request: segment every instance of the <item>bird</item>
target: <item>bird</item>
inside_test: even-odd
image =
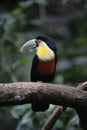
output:
[[[34,39],[28,41],[21,47],[21,51],[23,51],[25,49],[32,48],[36,48],[36,53],[33,59],[32,63],[30,76],[31,80],[31,82],[37,82],[52,83],[54,79],[55,75],[56,66],[57,60],[57,48],[55,43],[54,40],[47,36],[41,35],[42,36],[38,36]],[[43,111],[42,112],[48,109],[49,108],[49,104],[44,102],[45,103],[41,102],[35,102],[31,104],[32,110],[35,112]]]

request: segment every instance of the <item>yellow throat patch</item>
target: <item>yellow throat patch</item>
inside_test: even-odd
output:
[[[47,46],[45,42],[41,42],[39,46],[37,48],[37,52],[36,52],[38,56],[41,60],[46,61],[50,60],[54,58],[54,52]]]

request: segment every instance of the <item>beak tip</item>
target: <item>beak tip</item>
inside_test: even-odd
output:
[[[23,52],[23,48],[21,46],[20,50],[21,54]]]
[[[30,40],[23,45],[20,49],[20,52],[24,52],[22,51],[28,48],[26,47],[35,48],[36,46],[36,41],[35,43],[36,39],[31,39],[33,40]]]

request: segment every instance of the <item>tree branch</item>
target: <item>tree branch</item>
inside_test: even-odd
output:
[[[55,124],[58,119],[59,119],[62,114],[67,108],[68,107],[58,106],[53,112],[46,122],[45,123],[42,129],[43,130],[51,130]],[[84,90],[87,91],[87,82],[85,82],[80,84],[79,84],[77,88],[78,89]]]
[[[66,109],[66,107],[58,106],[51,115],[48,119],[45,124],[41,130],[51,130],[55,124],[58,119],[59,119],[61,115]]]
[[[22,104],[38,102],[49,103],[49,104],[60,105],[66,107],[70,107],[75,108],[79,116],[80,120],[81,127],[83,130],[87,130],[87,114],[84,113],[87,113],[87,92],[79,89],[78,88],[74,88],[70,86],[63,85],[59,85],[46,83],[42,83],[38,82],[39,83],[25,82],[16,82],[18,83],[1,84],[0,85],[0,107],[7,106]],[[85,89],[83,90],[87,90],[87,82],[84,83],[84,88],[82,84],[80,87],[80,88],[82,87]]]
[[[84,105],[87,106],[87,92],[85,91],[68,86],[64,85],[59,85],[46,83],[24,82],[16,82],[18,83],[1,84],[0,85],[0,105],[1,107],[6,106],[13,105],[24,104],[29,103],[40,102],[52,104],[65,106],[70,107],[76,108],[78,107],[83,108]]]

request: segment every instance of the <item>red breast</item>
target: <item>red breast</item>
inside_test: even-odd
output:
[[[47,61],[43,61],[39,59],[37,70],[37,72],[44,74],[54,73],[55,69],[55,57],[54,59]]]

